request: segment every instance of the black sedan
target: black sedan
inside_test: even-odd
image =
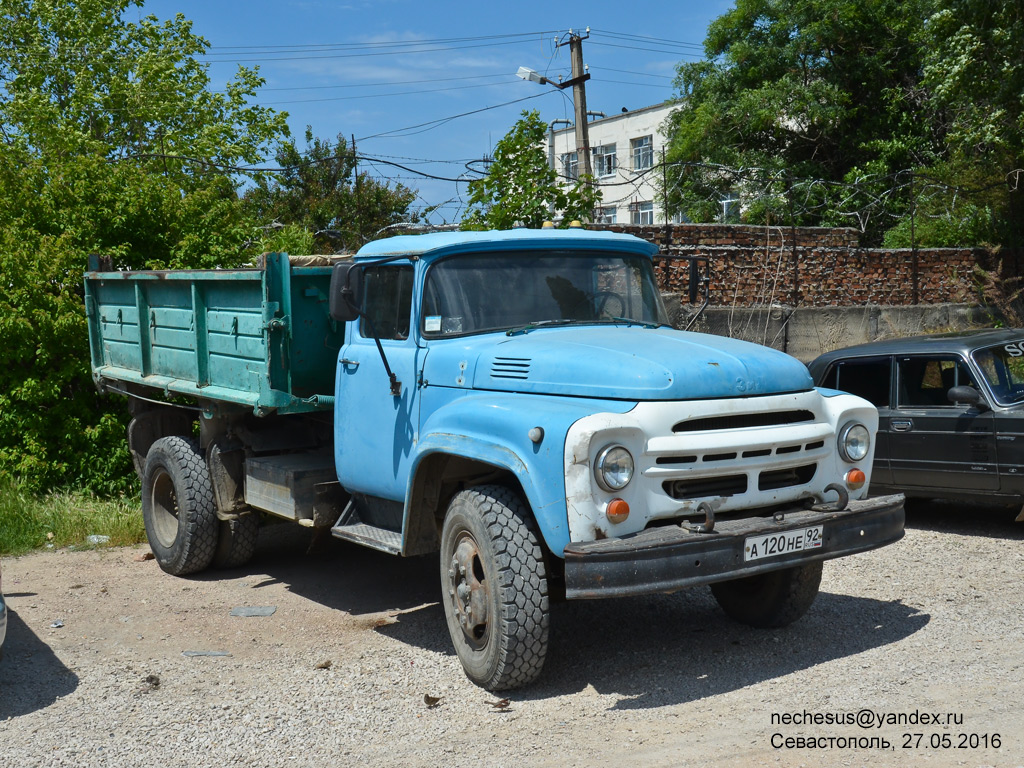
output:
[[[874,342],[829,352],[818,357],[808,366],[817,386],[850,392],[870,400],[879,410],[879,425],[871,483],[871,493],[903,492],[909,497],[956,499],[995,502],[1018,506],[1024,504],[1024,329],[1004,329],[933,335]]]

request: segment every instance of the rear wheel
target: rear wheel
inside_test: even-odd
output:
[[[822,574],[822,561],[804,565],[712,584],[711,591],[725,613],[735,620],[759,628],[779,628],[794,622],[805,614],[817,596]]]
[[[179,436],[160,438],[152,444],[147,455],[142,478],[142,512],[148,539],[156,560],[162,569],[174,575],[185,575],[203,570],[211,563],[217,547],[218,521],[215,511],[210,475],[201,452],[193,440]]]
[[[213,559],[213,565],[218,568],[235,568],[246,564],[254,554],[257,542],[259,529],[259,515],[253,511],[231,520],[223,520],[219,522],[219,531],[217,547]]]
[[[440,569],[445,613],[452,641],[468,677],[476,684],[493,691],[518,687],[534,681],[542,669],[548,645],[549,609],[546,574],[542,548],[525,505],[514,492],[500,486],[483,486],[458,493],[449,506],[442,529]]]

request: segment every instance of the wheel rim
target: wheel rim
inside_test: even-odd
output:
[[[465,531],[457,538],[448,571],[449,585],[449,599],[456,619],[468,644],[475,650],[479,650],[486,646],[489,638],[489,612],[490,590],[479,548],[474,538]]]
[[[153,483],[150,499],[152,512],[152,522],[155,535],[160,544],[166,548],[172,547],[178,534],[178,519],[179,509],[172,479],[166,471],[160,471]]]

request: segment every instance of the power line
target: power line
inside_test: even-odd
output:
[[[405,131],[409,131],[426,126],[435,127],[455,119],[529,100],[550,94],[547,92],[542,92],[533,95],[494,105],[488,106],[462,113],[406,127],[378,133],[359,138],[358,141],[363,141],[374,138],[399,134]],[[405,135],[414,135],[412,134],[402,134]]]
[[[704,49],[702,44],[680,41],[669,40],[669,39],[603,30],[591,29],[592,34],[604,35],[616,39],[655,43],[661,45],[666,45],[697,49],[703,51]]]
[[[674,78],[670,76],[636,71],[616,69],[607,67],[597,67],[591,66],[589,71],[603,71],[614,72],[622,74],[632,74],[642,76],[669,80],[673,80]]]
[[[306,56],[302,55],[294,56],[271,56],[252,58],[228,58],[210,61],[209,63],[254,63],[278,61],[295,61],[388,56],[395,56],[426,53],[458,51],[507,45],[517,45],[523,43],[523,39],[510,41],[452,46],[448,47],[418,48],[411,50],[390,50],[355,53],[347,53],[316,55]],[[198,58],[209,60],[212,54],[206,54]]]
[[[618,48],[656,53],[662,53],[677,56],[686,56],[700,59],[704,58],[704,53],[691,53],[674,50],[668,50],[637,46],[603,42],[591,40],[589,44],[598,46]]]
[[[556,31],[539,31],[537,32],[514,33],[446,38],[439,38],[415,40],[378,41],[361,43],[288,44],[278,45],[238,46],[211,46],[211,50],[236,51],[274,51],[283,52],[309,50],[333,50],[350,49],[354,50],[387,47],[445,44],[460,42],[475,42],[491,40],[499,40],[511,38],[525,38],[556,34]]]
[[[260,92],[283,91],[298,91],[321,90],[348,88],[383,87],[431,83],[438,83],[438,78],[426,78],[428,79],[393,81],[383,81],[364,83],[352,83],[318,86],[270,87],[259,87]],[[473,80],[504,77],[513,77],[515,73],[507,72],[459,77],[445,77],[444,82]],[[224,91],[214,91],[218,93],[224,93]]]
[[[500,85],[517,83],[516,79],[511,79],[505,82],[479,84],[426,89],[373,94],[364,94],[358,95],[276,101],[261,101],[260,104],[273,105],[281,105],[305,103],[313,103],[352,100],[383,98],[405,95],[415,95],[473,89],[486,88],[492,88]]]

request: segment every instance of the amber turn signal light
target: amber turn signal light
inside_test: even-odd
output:
[[[866,481],[866,475],[862,470],[855,468],[847,472],[845,479],[847,487],[853,490],[857,490],[863,487]]]
[[[614,524],[624,522],[628,517],[630,511],[628,503],[624,500],[620,498],[614,498],[608,505],[606,511],[606,516],[609,521]]]

